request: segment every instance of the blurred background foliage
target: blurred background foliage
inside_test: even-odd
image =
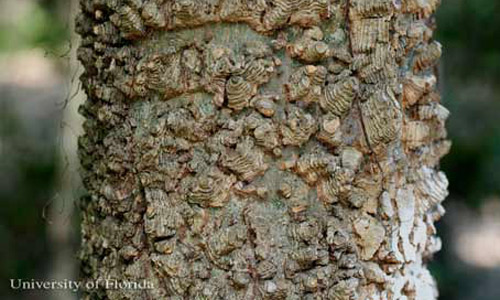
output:
[[[0,299],[57,299],[40,293],[13,293],[8,286],[8,278],[50,278],[54,265],[62,263],[56,257],[61,248],[54,237],[55,225],[44,217],[45,210],[58,196],[67,153],[61,149],[60,135],[64,129],[61,125],[62,115],[66,112],[59,106],[76,84],[68,67],[69,50],[75,48],[70,41],[71,21],[70,7],[76,2],[67,0],[0,0],[0,197],[2,208],[0,212],[0,280]],[[449,136],[453,143],[452,151],[441,164],[450,181],[450,196],[445,203],[448,213],[438,227],[444,247],[431,264],[431,269],[439,284],[441,299],[450,300],[473,299],[500,300],[500,123],[500,0],[448,0],[443,2],[436,16],[438,27],[436,37],[445,47],[440,69],[439,80],[445,105],[452,113],[448,123]],[[74,258],[79,238],[74,234],[65,245]],[[15,63],[28,59],[29,64]],[[65,217],[72,218],[78,221],[73,214]],[[71,295],[58,298],[68,300]],[[74,226],[70,221],[63,226]],[[28,84],[23,79],[30,78]]]
[[[441,63],[439,77],[444,105],[452,112],[447,124],[449,136],[453,143],[451,151],[442,161],[442,167],[450,182],[450,195],[444,204],[448,212],[438,226],[438,231],[443,241],[443,249],[431,264],[431,269],[439,284],[441,299],[488,300],[500,299],[500,232],[499,227],[500,213],[500,84],[500,0],[447,0],[442,2],[436,16],[438,26],[435,38],[444,45],[444,52]]]
[[[451,182],[450,190],[454,196],[459,196],[471,206],[479,207],[483,199],[492,194],[499,194],[500,190],[500,152],[500,123],[498,119],[500,110],[500,1],[492,0],[449,0],[443,2],[437,14],[438,29],[436,38],[445,46],[440,77],[442,84],[443,100],[446,106],[452,113],[448,126],[450,137],[454,143],[452,152],[443,160],[443,165]]]
[[[63,122],[65,112],[63,105],[71,89],[70,58],[70,1],[66,0],[0,0],[0,206],[0,299],[59,299],[49,293],[30,292],[20,293],[10,290],[9,278],[37,279],[50,278],[58,275],[60,267],[55,265],[62,248],[68,248],[76,254],[78,239],[76,234],[65,238],[66,228],[75,227],[68,218],[74,217],[71,199],[62,199],[60,176],[65,174],[67,146],[62,138],[64,130]],[[60,218],[65,220],[56,222],[51,211],[61,212]],[[66,272],[66,277],[73,278],[74,274]]]
[[[38,47],[48,51],[52,51],[60,47],[68,40],[70,35],[67,16],[64,16],[62,1],[53,0],[35,1],[17,0],[20,2],[29,2],[16,7],[8,4],[8,0],[3,4],[4,9],[0,14],[2,17],[0,20],[0,52],[17,51]]]

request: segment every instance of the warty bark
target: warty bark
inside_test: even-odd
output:
[[[432,38],[437,0],[337,0],[81,0],[81,12],[76,21],[82,42],[77,54],[85,69],[82,80],[88,99],[80,111],[86,118],[84,135],[79,139],[79,151],[87,194],[82,201],[82,274],[85,280],[108,279],[151,282],[155,289],[141,290],[90,289],[84,298],[117,299],[436,299],[436,285],[425,264],[441,244],[433,224],[445,212],[441,204],[447,194],[447,179],[439,169],[439,159],[449,151],[444,124],[449,112],[440,104],[435,68],[442,46]]]

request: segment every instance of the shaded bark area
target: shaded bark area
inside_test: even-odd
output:
[[[116,290],[103,288],[86,292],[86,298],[110,299],[436,299],[435,282],[424,264],[440,246],[433,223],[444,213],[441,203],[447,194],[447,179],[438,169],[438,162],[450,147],[443,124],[449,112],[439,104],[434,67],[441,54],[441,45],[432,39],[434,12],[439,1],[402,1],[374,0],[340,1],[318,0],[243,1],[81,0],[82,12],[77,19],[77,30],[83,37],[78,57],[87,71],[81,78],[89,98],[80,110],[86,118],[84,135],[79,142],[84,182],[89,193],[82,202],[83,217],[82,270],[85,279],[149,280],[156,288],[149,290]]]

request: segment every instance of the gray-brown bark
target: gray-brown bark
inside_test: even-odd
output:
[[[442,47],[432,39],[433,15],[439,1],[345,0],[202,0],[81,0],[82,11],[76,22],[83,41],[78,55],[87,72],[81,78],[89,98],[81,111],[86,118],[85,131],[79,142],[84,181],[90,195],[82,201],[82,268],[85,279],[149,280],[156,287],[151,290],[91,290],[86,296],[110,299],[436,299],[435,283],[424,264],[440,246],[433,223],[442,215],[448,180],[438,169],[439,159],[450,149],[444,128],[447,110],[439,104],[434,68]]]

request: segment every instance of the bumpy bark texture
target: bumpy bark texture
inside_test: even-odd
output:
[[[77,29],[83,40],[78,55],[87,72],[81,77],[89,99],[80,111],[86,118],[84,135],[79,142],[84,181],[90,195],[82,201],[83,218],[82,271],[86,279],[149,280],[156,287],[151,290],[88,290],[86,298],[115,299],[436,299],[435,283],[424,264],[440,246],[433,223],[444,213],[441,203],[447,194],[447,179],[438,169],[439,159],[450,149],[443,124],[449,112],[441,105],[436,88],[435,65],[441,54],[441,45],[432,39],[437,0],[81,0],[82,11],[77,20]]]

